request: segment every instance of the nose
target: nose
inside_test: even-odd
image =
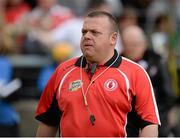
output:
[[[90,39],[91,37],[91,33],[89,31],[84,34],[84,39]]]

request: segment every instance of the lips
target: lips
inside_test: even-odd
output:
[[[87,44],[83,45],[86,47],[93,46],[91,44]]]
[[[85,42],[84,45],[85,47],[92,46],[93,46],[93,44],[89,42]]]
[[[94,44],[91,40],[85,39],[83,42],[83,46],[86,47],[93,47],[94,45]]]

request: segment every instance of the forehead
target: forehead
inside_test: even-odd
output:
[[[104,16],[100,16],[96,17],[86,17],[84,20],[83,29],[103,29],[109,27],[110,27],[110,23],[108,18]]]
[[[125,29],[123,33],[122,34],[123,41],[124,40],[127,42],[141,42],[145,41],[145,37],[142,31],[137,28],[134,28],[133,27]]]

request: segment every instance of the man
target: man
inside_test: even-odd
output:
[[[52,50],[55,45],[57,44],[56,41],[50,39],[55,37],[53,33],[52,32],[57,29],[61,26],[66,22],[70,20],[75,16],[71,10],[71,9],[65,6],[60,4],[58,0],[37,0],[37,4],[35,8],[29,13],[27,18],[26,19],[26,24],[27,32],[26,37],[27,35],[24,45],[23,44],[24,52],[28,54],[39,54],[48,55],[50,50]],[[47,41],[48,42],[51,41],[51,45],[47,45]]]
[[[122,55],[136,62],[142,66],[146,70],[150,77],[154,90],[157,103],[160,113],[161,122],[162,122],[159,133],[159,136],[166,137],[169,135],[170,131],[170,124],[168,124],[168,113],[170,113],[171,109],[174,105],[175,101],[175,97],[173,91],[171,83],[171,80],[169,72],[165,63],[158,54],[157,54],[148,48],[146,37],[143,31],[140,27],[134,25],[126,28],[122,31],[121,35],[123,47],[123,51]],[[139,116],[135,113],[134,106],[132,112],[128,114],[128,119],[127,128],[128,136],[134,136],[132,137],[138,136],[139,132],[138,125],[139,125],[138,120]]]
[[[118,27],[116,21],[110,13],[99,11],[89,13],[85,18],[82,30],[81,48],[83,56],[68,61],[61,64],[56,70],[49,81],[41,97],[36,113],[36,117],[40,122],[37,132],[37,136],[55,136],[59,125],[60,127],[61,136],[65,137],[66,136],[105,136],[126,137],[126,131],[125,129],[126,125],[127,115],[132,109],[131,103],[134,96],[138,101],[135,103],[137,112],[141,116],[142,120],[141,124],[142,128],[140,136],[158,136],[158,125],[160,124],[157,107],[154,98],[150,80],[146,73],[140,66],[129,60],[121,57],[115,49],[116,40],[117,40]]]

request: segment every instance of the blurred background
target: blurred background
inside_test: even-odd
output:
[[[179,115],[180,111],[179,105],[180,101],[180,19],[180,0],[0,0],[0,136],[27,136],[31,137],[35,136],[38,122],[34,118],[35,110],[41,94],[49,78],[58,64],[72,57],[80,56],[81,53],[79,45],[80,41],[82,24],[84,15],[93,10],[104,10],[113,14],[119,22],[120,34],[116,49],[121,53],[123,52],[123,44],[121,38],[121,33],[126,27],[134,25],[139,26],[144,32],[147,38],[147,47],[155,52],[167,66],[166,67],[169,75],[168,80],[172,84],[171,95],[173,95],[173,101],[167,111],[168,132],[167,136],[180,136],[180,119]],[[166,101],[161,101],[162,103]]]

